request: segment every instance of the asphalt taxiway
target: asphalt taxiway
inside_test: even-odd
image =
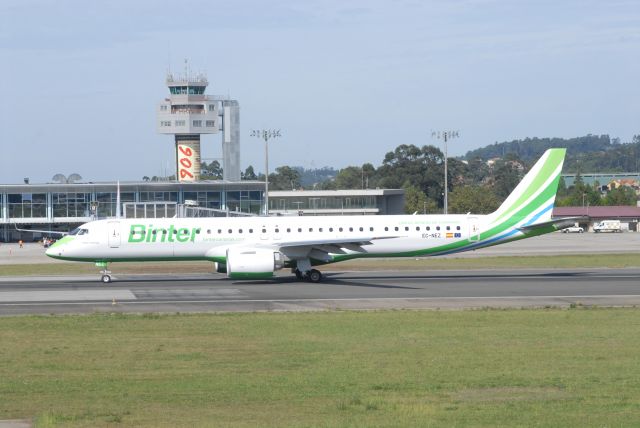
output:
[[[444,309],[565,306],[571,305],[626,306],[640,305],[640,269],[574,269],[570,270],[521,269],[493,271],[428,271],[410,272],[404,271],[325,273],[325,281],[317,284],[296,281],[291,275],[280,275],[273,281],[234,281],[217,274],[204,274],[175,277],[144,275],[129,275],[115,276],[113,284],[105,285],[99,282],[97,275],[78,277],[0,278],[0,315],[111,312],[203,312],[254,311],[301,311],[339,309]]]

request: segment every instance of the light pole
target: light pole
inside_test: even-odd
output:
[[[447,143],[450,139],[459,137],[459,131],[447,130],[445,131],[432,131],[432,138],[436,138],[444,141],[444,214],[448,214],[448,177],[447,160],[448,156],[447,149]]]
[[[281,137],[280,130],[268,129],[263,129],[259,130],[251,130],[250,136],[264,139],[265,143],[265,215],[268,216],[269,214],[269,201],[268,197],[269,183],[268,152],[268,143],[269,139],[277,138]]]

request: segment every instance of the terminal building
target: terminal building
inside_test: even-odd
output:
[[[50,235],[47,231],[67,232],[83,223],[98,219],[116,217],[117,183],[49,183],[40,184],[0,185],[0,241],[7,242],[20,240],[29,241]],[[182,182],[173,181],[157,182],[120,182],[121,217],[126,218],[151,218],[193,216],[224,216],[259,215],[264,213],[264,195],[265,183],[258,181],[215,181]],[[403,214],[404,190],[382,189],[378,190],[307,191],[274,191],[269,193],[270,215],[348,215]]]

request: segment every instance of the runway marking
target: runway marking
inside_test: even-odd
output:
[[[471,300],[532,300],[555,299],[600,299],[613,298],[617,299],[632,298],[636,298],[640,299],[640,295],[557,295],[553,296],[489,296],[467,297],[430,297],[364,298],[322,298],[314,299],[310,298],[306,299],[250,299],[246,300],[240,299],[232,300],[228,299],[222,300],[167,300],[163,301],[153,300],[142,300],[134,298],[117,303],[131,305],[154,304],[186,304],[209,303],[262,303],[329,302],[344,302],[367,301],[381,302],[382,301],[430,301]],[[0,306],[45,306],[54,304],[69,305],[92,305],[97,302],[87,302],[71,301],[67,302],[55,301],[37,301],[33,303],[28,303],[24,302],[20,303],[8,303],[0,302]],[[103,300],[111,300],[111,296],[109,299],[100,299]]]
[[[97,301],[110,301],[114,300],[119,301],[136,300],[135,295],[129,290],[60,290],[6,291],[0,292],[0,304],[4,304],[7,302],[49,302],[80,301],[90,300]]]

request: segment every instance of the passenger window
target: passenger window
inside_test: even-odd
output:
[[[309,232],[313,232],[313,228],[309,228]]]
[[[238,233],[242,234],[243,230],[241,228],[240,230],[239,228]]]
[[[329,232],[333,232],[333,228],[331,226],[329,229]]]
[[[262,233],[266,233],[266,229],[263,228],[262,231]]]
[[[353,232],[353,228],[351,227],[349,227],[349,231],[352,232]]]
[[[249,229],[249,233],[252,234],[253,233],[253,229]]]
[[[370,231],[373,232],[374,230],[374,228],[372,227],[370,227]]]
[[[384,230],[387,231],[390,229],[387,227],[385,227]]]
[[[302,232],[302,228],[298,228],[298,232]]]
[[[211,234],[211,230],[209,228],[207,231],[207,234]]]
[[[440,230],[440,226],[437,226],[436,229],[437,230],[439,231]]]
[[[232,229],[228,229],[228,233],[231,234],[232,234]]]
[[[430,226],[427,226],[426,229],[428,231],[430,231]]]
[[[279,233],[279,229],[277,227],[275,230],[275,233]]]
[[[319,228],[319,232],[323,232],[323,228]]]
[[[460,230],[460,226],[456,226],[456,230]]]
[[[364,230],[363,227],[360,227],[359,230],[360,231],[362,232]]]
[[[220,229],[218,229],[218,234],[221,234],[222,232],[222,230]]]
[[[287,233],[290,233],[292,231],[290,230],[292,229],[288,228],[286,229]]]
[[[446,230],[449,231],[450,230],[450,226],[446,226]]]
[[[399,227],[396,226],[394,229],[396,230],[394,231],[399,231]]]
[[[409,231],[409,227],[407,226],[405,226],[405,231]]]
[[[343,230],[342,226],[341,228],[340,226],[339,231],[342,232]]]
[[[416,231],[420,231],[420,227],[418,225],[416,228]]]

